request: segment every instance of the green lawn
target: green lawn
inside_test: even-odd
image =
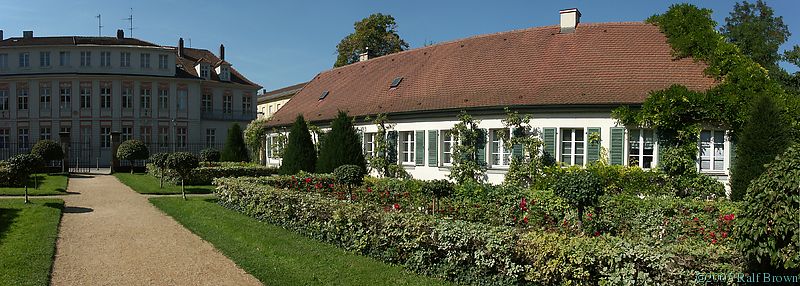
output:
[[[68,182],[68,176],[65,174],[33,174],[31,177],[28,193],[33,196],[40,195],[63,195],[68,193],[66,193]],[[0,196],[11,195],[24,195],[24,187],[2,187],[0,190]],[[34,184],[38,184],[38,188],[34,188]]]
[[[31,204],[24,204],[22,199],[0,199],[0,285],[48,285],[51,268],[53,261],[58,228],[64,204],[63,200],[51,199],[34,199]]]
[[[137,174],[123,173],[115,173],[114,175],[124,184],[131,188],[135,191],[142,194],[181,194],[181,190],[180,186],[165,182],[163,189],[159,188],[160,183],[158,178],[147,174],[135,173]],[[207,194],[212,193],[215,187],[213,186],[186,186],[186,192],[190,194]]]
[[[150,198],[150,202],[193,232],[212,244],[238,265],[264,283],[270,285],[440,285],[448,283],[440,280],[407,272],[399,266],[389,265],[371,258],[347,252],[332,245],[324,243],[267,223],[261,222],[244,215],[219,206],[210,198],[191,198],[187,201],[172,197]]]

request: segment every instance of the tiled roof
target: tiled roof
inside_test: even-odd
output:
[[[308,82],[304,82],[298,84],[266,92],[258,97],[258,103],[271,100],[276,98],[280,98],[288,96],[292,96],[302,89]]]
[[[211,76],[210,80],[219,81],[219,75],[212,69],[217,66],[222,62],[227,63],[208,50],[205,49],[185,48],[182,57],[177,57],[178,64],[181,64],[185,72],[195,77],[199,77],[197,70],[193,67],[200,61],[204,61],[212,65]],[[260,88],[260,86],[246,78],[235,69],[230,67],[231,77],[230,82],[246,85],[249,85]],[[177,55],[178,52],[176,47],[171,47]]]
[[[663,89],[673,84],[681,84],[695,90],[704,90],[713,86],[716,82],[703,74],[706,65],[688,58],[676,60],[665,36],[654,25],[637,22],[624,23],[580,24],[574,33],[560,34],[558,26],[540,27],[473,37],[397,53],[325,71],[315,77],[272,117],[271,125],[289,125],[299,113],[312,122],[334,119],[338,110],[347,111],[351,116],[484,107],[521,106],[567,106],[641,104],[650,91]],[[390,89],[390,84],[396,77],[404,77],[398,87]],[[330,92],[324,100],[318,100],[323,91]]]
[[[0,42],[0,46],[35,46],[58,45],[106,45],[129,46],[135,46],[158,47],[158,45],[148,42],[133,38],[100,37],[78,36],[56,36],[54,37],[32,37],[28,38],[22,37],[14,37],[5,39]]]

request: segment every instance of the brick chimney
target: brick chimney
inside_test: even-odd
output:
[[[225,48],[223,44],[221,44],[219,48],[219,55],[220,59],[224,61],[225,59]]]
[[[3,30],[0,30],[0,41],[4,40],[3,34]]]
[[[179,38],[178,47],[178,57],[183,57],[184,51],[184,42],[183,38]]]
[[[33,38],[33,31],[23,31],[23,38]]]
[[[123,39],[125,38],[124,34],[124,30],[120,29],[117,30],[116,38],[119,39]]]
[[[571,33],[575,31],[578,23],[580,23],[581,14],[577,8],[572,8],[570,9],[564,9],[559,11],[560,15],[560,33],[564,34],[567,33]]]

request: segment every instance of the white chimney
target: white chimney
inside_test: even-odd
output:
[[[577,8],[573,8],[569,9],[559,10],[560,16],[560,33],[570,33],[574,32],[577,26],[580,21],[581,14]]]
[[[366,51],[364,53],[360,53],[359,56],[359,62],[361,62],[369,60],[369,47],[366,47]]]

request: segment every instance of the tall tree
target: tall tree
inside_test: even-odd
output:
[[[401,51],[410,47],[397,33],[397,25],[394,18],[390,15],[385,15],[380,13],[376,13],[355,23],[354,25],[355,31],[344,38],[337,46],[338,57],[333,67],[344,66],[359,61],[359,54],[363,53],[368,51],[370,57],[377,57]]]
[[[223,151],[221,154],[221,161],[228,162],[239,162],[248,161],[248,153],[243,137],[242,130],[238,123],[234,123],[228,130],[226,141]]]
[[[751,110],[750,120],[745,125],[739,137],[739,141],[736,147],[736,161],[733,167],[731,182],[732,193],[730,197],[734,200],[742,200],[751,181],[763,173],[765,169],[764,165],[772,162],[777,155],[782,153],[791,142],[791,124],[785,114],[770,95],[760,95]]]
[[[781,44],[785,43],[791,34],[788,29],[788,27],[783,21],[782,16],[775,16],[774,10],[761,0],[759,0],[754,3],[750,3],[745,1],[735,4],[730,16],[725,18],[726,23],[722,28],[722,34],[739,47],[744,54],[749,56],[763,67],[772,72],[781,72],[778,63],[782,57],[778,50]]]
[[[326,133],[324,140],[320,148],[320,152],[316,170],[320,173],[331,173],[338,167],[344,165],[354,165],[359,166],[362,170],[366,170],[366,161],[363,152],[361,139],[352,123],[352,119],[344,111],[339,111],[338,115],[332,123],[330,132]]]
[[[298,115],[288,137],[288,142],[283,152],[282,160],[279,173],[286,175],[293,175],[300,171],[314,172],[317,159],[316,152],[306,121],[302,115]]]

